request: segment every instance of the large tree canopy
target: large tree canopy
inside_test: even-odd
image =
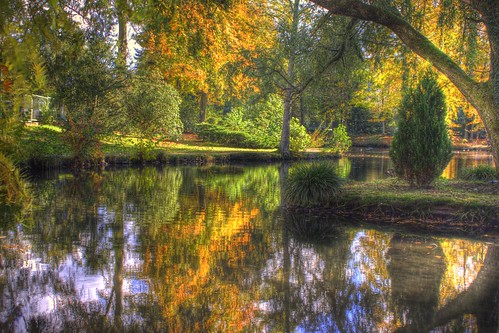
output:
[[[477,110],[487,130],[497,170],[499,173],[499,2],[495,0],[456,0],[446,2],[449,12],[459,10],[465,10],[475,14],[474,20],[483,24],[490,47],[490,70],[489,79],[484,82],[477,81],[468,73],[452,58],[433,44],[429,37],[422,34],[415,26],[410,24],[408,20],[401,15],[395,1],[379,3],[375,1],[347,0],[310,0],[314,3],[326,9],[333,14],[352,17],[367,21],[371,21],[385,26],[395,33],[406,46],[420,56],[428,61],[449,79],[460,91],[464,96]],[[427,5],[434,6],[440,4],[432,1]]]

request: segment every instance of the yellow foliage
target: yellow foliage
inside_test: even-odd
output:
[[[167,79],[175,86],[186,92],[196,93],[200,91],[208,92],[210,102],[217,102],[225,92],[229,91],[234,97],[241,97],[246,91],[256,91],[256,81],[248,77],[243,71],[244,67],[250,65],[251,57],[256,56],[259,49],[271,47],[272,22],[263,14],[261,6],[253,2],[238,1],[225,8],[220,8],[213,4],[197,1],[183,1],[177,3],[174,11],[163,10],[168,19],[168,26],[161,31],[150,32],[145,47],[146,51],[150,54],[159,55]]]

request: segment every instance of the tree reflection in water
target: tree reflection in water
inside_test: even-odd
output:
[[[390,248],[387,253],[389,262],[387,267],[391,282],[391,291],[395,320],[403,325],[410,323],[411,332],[423,332],[426,324],[432,320],[439,303],[440,286],[445,269],[444,254],[439,242],[432,238],[428,238],[395,234],[390,241]]]
[[[35,227],[31,230],[13,230],[0,236],[0,332],[49,331],[83,332],[88,331],[129,332],[140,331],[217,332],[330,332],[457,331],[497,332],[498,276],[498,251],[494,245],[460,239],[407,236],[365,228],[352,227],[329,216],[281,214],[279,172],[284,179],[287,170],[274,165],[223,170],[204,167],[126,169],[78,176],[59,174],[54,178],[35,182],[38,208],[34,212]]]

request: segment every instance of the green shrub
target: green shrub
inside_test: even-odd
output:
[[[248,148],[271,149],[279,146],[281,132],[283,108],[282,102],[279,97],[271,95],[267,100],[248,106],[235,108],[220,119],[217,124],[207,122],[196,125],[195,131],[198,136],[203,139],[211,142],[238,147]],[[311,141],[305,127],[301,125],[298,119],[294,118],[291,120],[290,137],[290,151],[298,151],[306,149],[310,147]]]
[[[199,111],[198,113],[199,104],[195,96],[191,94],[183,96],[181,104],[179,108],[179,114],[181,122],[184,127],[184,131],[187,133],[191,133],[195,131],[196,124],[199,122]]]
[[[476,180],[485,181],[494,180],[498,178],[495,168],[487,165],[481,165],[474,168],[465,168],[459,172],[459,178],[466,180]]]
[[[270,95],[267,99],[247,107],[247,112],[251,120],[249,130],[262,148],[276,148],[279,146],[282,123],[283,112],[284,106],[281,98],[276,95]]]
[[[398,129],[395,133],[390,151],[390,156],[393,160],[395,172],[399,178],[406,180],[412,186],[424,187],[431,184],[442,172],[450,160],[451,156],[451,145],[445,120],[446,116],[446,107],[443,93],[434,76],[426,74],[415,89],[410,89],[404,96],[399,112]]]
[[[196,124],[196,134],[204,140],[229,146],[247,148],[260,148],[259,144],[254,138],[254,137],[247,133],[228,129],[220,125],[204,123]]]
[[[328,145],[331,147],[330,150],[337,153],[342,154],[350,149],[352,142],[350,137],[345,126],[340,123],[333,131],[332,136]]]
[[[64,106],[65,114],[60,123],[64,130],[63,137],[71,149],[75,166],[87,166],[104,163],[104,158],[102,150],[101,139],[117,130],[121,130],[126,121],[119,96],[122,85],[117,69],[112,63],[114,58],[111,49],[108,44],[97,38],[92,38],[89,34],[82,47],[76,52],[76,48],[63,48],[47,62],[47,69],[55,94],[55,102]]]
[[[179,113],[179,108],[181,101],[179,94],[173,87],[166,83],[160,73],[153,71],[139,74],[132,78],[130,86],[126,90],[123,98],[127,119],[128,131],[138,138],[135,147],[137,151],[137,159],[144,160],[150,159],[158,143],[166,139],[180,139],[183,128]]]
[[[234,108],[229,112],[223,116],[222,121],[222,125],[228,129],[236,131],[244,131],[248,129],[249,123],[246,119],[245,121],[244,109],[241,107],[236,107],[238,108]]]
[[[329,206],[340,190],[342,181],[340,176],[337,173],[336,169],[333,165],[325,163],[300,164],[292,169],[291,168],[285,193],[285,199],[288,205],[292,207],[304,207],[306,208],[322,206]]]
[[[293,117],[290,124],[290,151],[295,152],[301,151],[309,148],[311,144],[311,140],[310,136],[307,132],[306,128],[302,125],[298,119]]]

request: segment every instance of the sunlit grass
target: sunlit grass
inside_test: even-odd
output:
[[[20,139],[26,155],[26,158],[39,158],[57,156],[70,156],[71,152],[70,147],[64,143],[62,136],[62,130],[60,127],[48,125],[41,125],[39,126],[33,126],[25,127],[24,135]]]
[[[438,179],[433,188],[421,189],[413,188],[394,178],[370,182],[348,182],[343,187],[342,196],[336,201],[337,205],[350,210],[353,206],[357,209],[376,212],[383,213],[390,212],[420,218],[438,211],[450,216],[458,220],[475,222],[478,220],[482,222],[492,221],[499,218],[499,189],[496,184],[484,182]]]
[[[22,137],[23,145],[26,149],[26,160],[37,159],[51,158],[55,156],[64,157],[72,156],[70,148],[63,140],[63,132],[60,127],[48,125],[26,127],[25,135]],[[154,150],[155,152],[170,156],[203,155],[221,155],[233,153],[250,154],[272,154],[277,151],[274,149],[253,149],[225,147],[197,140],[188,140],[184,141],[165,141],[159,142]],[[148,139],[141,139],[133,136],[129,136],[117,134],[101,139],[103,153],[107,156],[118,156],[130,158],[136,155],[138,143],[146,144],[150,142]]]

